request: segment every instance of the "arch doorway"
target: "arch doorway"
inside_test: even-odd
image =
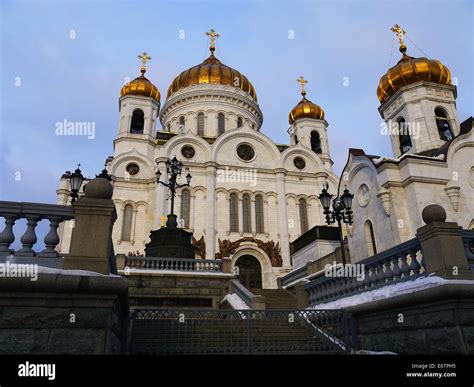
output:
[[[244,255],[235,261],[235,266],[239,267],[239,279],[242,284],[249,289],[253,288],[262,289],[262,273],[261,266],[258,260],[254,256],[248,255]]]

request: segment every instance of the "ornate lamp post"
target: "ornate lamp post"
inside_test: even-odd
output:
[[[166,187],[170,190],[171,202],[171,211],[167,218],[166,227],[171,228],[177,228],[177,217],[174,213],[174,200],[176,193],[177,189],[185,187],[189,187],[192,177],[189,172],[186,176],[187,184],[181,184],[177,183],[177,179],[181,174],[183,166],[182,162],[178,160],[175,155],[174,159],[169,159],[165,162],[168,178],[168,182],[166,183],[160,180],[162,172],[158,169],[156,173],[157,183],[162,185]]]
[[[70,175],[69,180],[70,184],[71,192],[70,196],[72,197],[71,203],[74,203],[79,196],[78,193],[81,187],[83,182],[85,179],[81,172],[79,168],[81,164],[78,164],[78,168]]]
[[[330,225],[337,222],[338,226],[340,243],[342,258],[342,263],[346,265],[345,253],[343,241],[342,222],[351,225],[352,223],[352,212],[351,208],[354,195],[350,193],[346,186],[342,195],[337,197],[332,200],[332,210],[330,209],[332,196],[328,191],[328,185],[323,186],[322,193],[318,196],[322,205],[326,219],[326,223]]]

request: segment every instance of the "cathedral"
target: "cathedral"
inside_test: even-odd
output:
[[[329,144],[330,129],[323,108],[307,98],[306,81],[303,77],[297,79],[301,86],[301,98],[289,112],[289,144],[277,144],[261,132],[263,116],[254,87],[245,75],[221,62],[215,55],[216,31],[210,30],[210,54],[203,62],[181,72],[170,84],[162,104],[161,92],[148,78],[146,63],[151,59],[146,52],[141,55],[140,75],[120,89],[118,130],[114,142],[114,155],[106,160],[106,169],[114,178],[113,200],[118,214],[113,231],[113,243],[116,254],[143,254],[151,231],[164,226],[164,218],[170,211],[169,194],[164,186],[157,184],[156,171],[166,175],[165,162],[174,156],[183,162],[185,172],[192,175],[191,185],[176,192],[175,212],[180,227],[192,232],[197,259],[231,258],[233,266],[260,274],[247,278],[246,285],[251,288],[277,288],[277,278],[292,271],[290,243],[315,226],[325,225],[325,214],[318,198],[322,186],[328,184],[328,191],[335,195],[343,182],[354,194],[354,224],[347,232],[350,254],[355,262],[414,237],[414,233],[421,224],[421,210],[428,204],[437,203],[445,207],[450,221],[456,221],[465,228],[471,225],[474,211],[474,179],[472,118],[460,125],[456,109],[456,86],[452,85],[449,69],[437,60],[410,57],[403,42],[404,31],[397,28],[402,59],[382,76],[377,92],[380,103],[379,111],[385,123],[381,130],[387,132],[393,147],[393,157],[368,156],[362,149],[351,149],[341,180],[334,174]],[[68,174],[62,176],[58,192],[58,204],[69,204]],[[68,253],[72,227],[65,226],[60,229],[60,252]]]

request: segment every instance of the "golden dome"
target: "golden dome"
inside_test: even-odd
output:
[[[199,84],[218,84],[232,86],[238,88],[247,93],[256,101],[257,101],[256,91],[250,81],[242,74],[240,72],[225,65],[213,55],[215,49],[212,45],[210,48],[211,53],[209,57],[200,64],[182,72],[179,76],[177,76],[168,88],[167,97],[179,90],[186,87]]]
[[[160,102],[160,93],[157,87],[150,82],[144,75],[145,71],[142,70],[142,75],[134,79],[134,80],[123,86],[120,92],[120,96],[129,95],[137,95],[154,98],[158,102]]]
[[[148,80],[144,75],[146,72],[146,61],[153,59],[145,52],[138,56],[141,60],[141,76],[137,77],[132,81],[123,86],[120,92],[120,96],[129,95],[137,95],[154,98],[158,102],[160,102],[160,93],[157,87]]]
[[[299,103],[293,108],[289,114],[289,123],[292,124],[297,120],[303,118],[308,118],[315,119],[324,120],[325,115],[323,109],[318,105],[306,99],[306,92],[304,89],[304,84],[308,82],[302,77],[297,81],[301,83],[302,89],[301,94],[303,97]]]
[[[451,77],[450,70],[439,61],[426,58],[427,57],[415,58],[411,57],[406,54],[407,49],[400,38],[400,47],[399,49],[402,54],[401,60],[394,66],[389,69],[386,74],[381,77],[377,90],[377,97],[382,104],[398,91],[401,87],[421,81],[425,81],[443,84],[447,85],[451,84]]]

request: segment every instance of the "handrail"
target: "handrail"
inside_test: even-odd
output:
[[[249,289],[247,289],[238,279],[234,279],[230,281],[232,290],[230,291],[234,291],[249,307],[249,308],[253,308],[252,307],[253,302],[256,297],[257,296],[252,293],[251,293]]]
[[[303,278],[307,276],[308,274],[307,267],[308,266],[304,265],[294,270],[282,277],[281,278],[281,285],[284,287],[295,281]]]
[[[192,259],[188,258],[154,257],[126,256],[125,259],[125,267],[144,270],[160,270],[167,271],[190,272],[222,272],[222,260]]]
[[[413,279],[421,275],[425,275],[425,266],[420,241],[415,238],[398,245],[383,252],[355,263],[363,268],[364,277],[362,281],[354,277],[327,277],[323,271],[303,287],[309,292],[309,300],[311,306],[330,301],[353,294],[358,293],[409,279]]]

